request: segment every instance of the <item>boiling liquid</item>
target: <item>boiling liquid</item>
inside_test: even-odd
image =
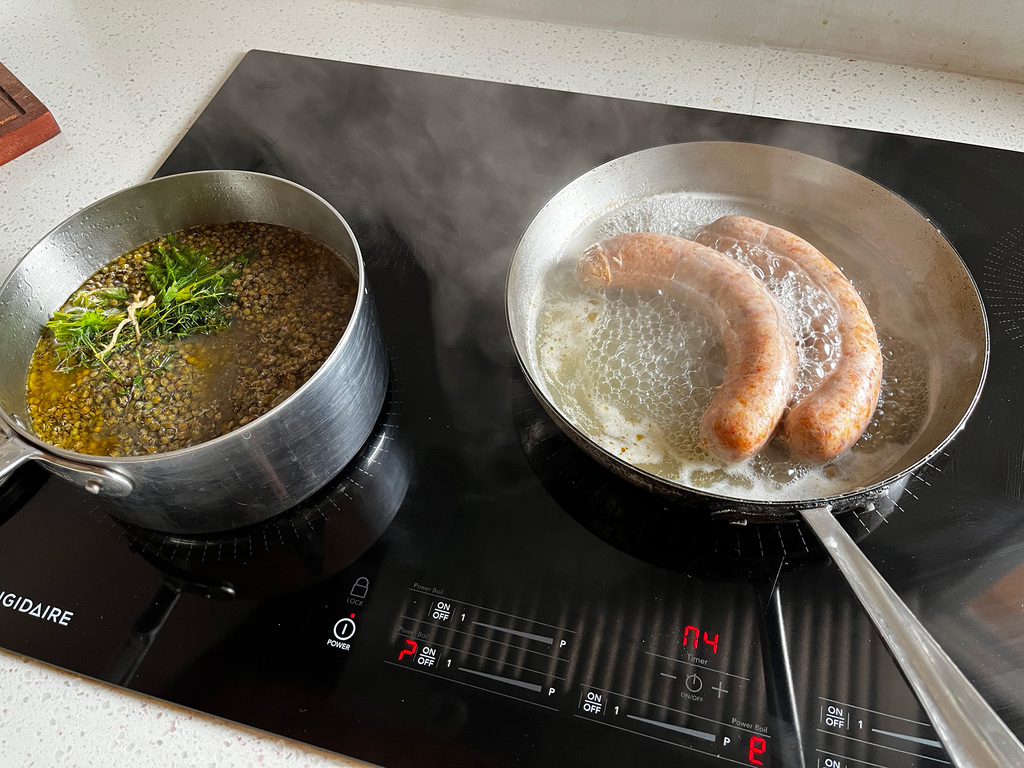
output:
[[[871,476],[891,463],[917,434],[928,413],[927,365],[923,354],[886,329],[877,327],[884,360],[881,397],[872,422],[852,450],[822,466],[808,466],[792,460],[781,441],[775,440],[758,455],[740,464],[725,464],[700,447],[699,422],[724,374],[726,363],[717,321],[685,302],[682,295],[610,291],[596,296],[582,291],[575,280],[575,263],[586,244],[626,231],[657,231],[693,238],[700,224],[679,218],[678,207],[660,205],[657,199],[641,208],[633,208],[597,223],[567,251],[547,279],[537,323],[537,360],[553,402],[580,429],[609,452],[632,465],[670,481],[724,495],[761,500],[794,500],[832,495],[856,485],[856,478]],[[779,304],[799,343],[799,366],[794,401],[807,395],[834,369],[842,348],[837,329],[838,313],[833,300],[792,263],[765,259],[763,254],[734,248],[728,254],[758,273]]]

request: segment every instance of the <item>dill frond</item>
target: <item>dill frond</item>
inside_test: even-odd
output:
[[[69,370],[79,366],[100,366],[109,355],[152,340],[165,340],[216,331],[230,325],[225,310],[236,298],[232,284],[249,258],[247,254],[232,263],[217,268],[211,260],[213,247],[196,248],[169,236],[156,246],[154,259],[145,265],[144,272],[152,290],[152,301],[138,295],[130,297],[125,289],[118,287],[79,291],[72,296],[65,309],[55,312],[46,324],[56,339],[58,370]],[[120,332],[130,322],[136,333]]]

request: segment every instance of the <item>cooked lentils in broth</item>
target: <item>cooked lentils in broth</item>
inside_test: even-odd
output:
[[[322,243],[296,230],[260,223],[238,222],[187,229],[171,235],[180,243],[199,248],[213,245],[210,261],[219,266],[245,256],[247,262],[232,287],[237,297],[225,310],[230,326],[217,332],[178,339],[152,339],[112,351],[105,361],[114,375],[99,367],[79,367],[60,373],[53,334],[45,330],[33,356],[27,381],[27,400],[33,427],[38,437],[60,448],[93,455],[130,456],[172,451],[208,441],[253,421],[287,398],[313,375],[338,343],[350,319],[358,291],[357,276],[341,258]],[[80,289],[126,287],[128,294],[152,292],[143,269],[166,236],[128,252],[93,275]]]

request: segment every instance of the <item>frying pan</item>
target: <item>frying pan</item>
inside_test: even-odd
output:
[[[696,512],[739,522],[803,519],[822,543],[870,617],[929,716],[954,764],[967,766],[1024,765],[1024,748],[860,551],[835,518],[833,513],[869,505],[938,455],[963,427],[980,395],[988,367],[989,341],[987,320],[977,286],[953,247],[917,210],[889,190],[845,168],[802,153],[762,145],[728,142],[696,142],[648,149],[610,161],[566,185],[539,212],[522,237],[511,263],[506,290],[506,312],[514,349],[532,390],[554,420],[576,444],[607,468],[648,491],[687,502]],[[585,245],[621,231],[649,230],[692,237],[698,227],[728,213],[752,216],[801,235],[828,255],[857,286],[877,326],[889,367],[905,354],[922,379],[911,395],[919,407],[908,429],[897,432],[898,439],[873,439],[867,450],[858,445],[810,482],[746,484],[723,472],[665,473],[591,431],[570,401],[553,386],[559,376],[543,365],[539,333],[551,306],[552,286],[565,286]]]

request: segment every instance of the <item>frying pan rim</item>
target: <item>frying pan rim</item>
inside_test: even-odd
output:
[[[982,395],[988,374],[991,350],[990,325],[982,296],[976,280],[957,250],[943,232],[915,205],[889,187],[845,166],[811,153],[759,142],[713,140],[675,143],[646,148],[617,157],[593,167],[557,189],[538,210],[519,238],[506,275],[505,294],[505,318],[515,356],[531,390],[555,422],[577,444],[581,441],[600,452],[602,459],[622,471],[616,472],[635,485],[642,485],[634,477],[643,478],[651,489],[660,495],[672,497],[689,496],[727,511],[745,515],[745,510],[757,510],[776,517],[797,517],[800,510],[821,507],[832,509],[851,507],[882,495],[891,487],[920,470],[945,449],[965,427]],[[715,147],[737,145],[798,156],[855,175],[906,205],[929,227],[935,231],[961,266],[966,280],[964,290],[977,304],[984,347],[977,384],[966,406],[952,429],[917,460],[879,481],[830,495],[781,500],[752,498],[709,491],[659,476],[625,460],[606,449],[584,432],[550,400],[536,382],[534,372],[522,353],[513,324],[512,285],[517,264],[521,259],[522,247],[534,225],[562,194],[588,177],[607,167],[653,151],[669,152],[684,147]],[[897,458],[886,472],[900,462]]]

